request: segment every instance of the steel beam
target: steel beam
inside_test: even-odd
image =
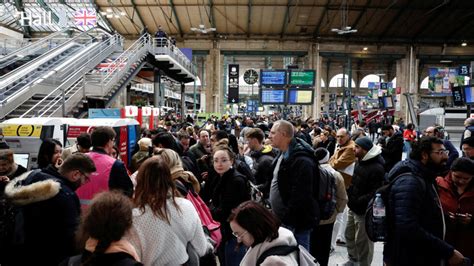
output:
[[[327,0],[326,5],[325,4],[323,12],[322,14],[315,29],[313,33],[313,36],[317,36],[319,32],[320,28],[321,25],[324,18],[325,17],[329,7],[330,0]]]
[[[179,32],[180,37],[182,38],[183,37],[183,33],[179,18],[178,18],[177,14],[173,0],[169,0],[170,5],[172,9],[173,14],[175,17]]]
[[[140,22],[141,22],[142,28],[145,28],[146,25],[145,24],[143,18],[137,8],[137,6],[135,2],[135,0],[131,0],[131,3],[135,13],[136,13],[138,17]]]
[[[251,18],[252,4],[252,0],[248,0],[248,13],[247,30],[247,38],[251,37],[250,36],[250,30]]]
[[[288,0],[284,17],[284,19],[281,30],[280,34],[280,38],[283,38],[283,36],[290,19],[289,16],[291,5],[292,0]]]
[[[24,36],[28,38],[30,38],[32,37],[31,28],[30,26],[22,26],[20,25],[23,29]],[[24,7],[23,2],[22,0],[15,0],[15,6],[18,11],[23,12],[25,11]]]
[[[367,0],[366,4],[360,12],[358,16],[352,25],[352,28],[357,29],[357,26],[359,23],[364,14],[366,14],[367,10],[370,5],[372,1],[373,0]]]
[[[399,9],[396,15],[392,18],[388,24],[388,25],[380,36],[379,38],[381,39],[386,36],[386,35],[394,26],[396,21],[400,19],[400,15],[406,11],[411,3],[413,2],[411,1],[407,1],[407,4],[404,5],[403,8]],[[383,20],[386,18],[382,18]]]

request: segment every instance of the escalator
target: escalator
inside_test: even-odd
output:
[[[138,72],[145,63],[146,55],[148,51],[149,35],[142,37],[133,44],[125,51],[121,53],[115,52],[110,54],[92,67],[83,67],[79,72],[91,69],[87,74],[75,79],[73,84],[68,87],[63,88],[59,87],[47,95],[35,96],[25,103],[24,106],[30,108],[27,110],[18,110],[11,113],[8,117],[40,117],[63,116],[73,116],[78,117],[87,112],[88,106],[88,100],[93,101],[99,101],[104,105],[110,103],[116,96],[130,81]]]
[[[56,32],[34,42],[32,42],[7,54],[4,56],[0,57],[0,77],[21,66],[31,61],[53,49],[60,45],[68,40],[67,32],[70,30],[64,30],[59,32]]]
[[[20,111],[28,106],[24,103],[30,100],[38,99],[42,95],[46,95],[50,92],[62,86],[70,87],[75,81],[84,74],[80,71],[82,67],[92,68],[98,63],[111,53],[119,49],[121,41],[113,35],[100,41],[96,38],[91,38],[86,32],[71,39],[62,45],[39,57],[28,64],[7,74],[0,83],[0,119],[13,112],[15,117],[21,115]],[[76,80],[72,80],[73,76]]]

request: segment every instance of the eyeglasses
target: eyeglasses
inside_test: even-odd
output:
[[[346,136],[338,135],[337,134],[336,138],[344,138]]]
[[[241,235],[239,235],[235,232],[232,232],[232,235],[238,239],[241,239],[244,235],[248,233],[248,231],[244,231]]]
[[[437,153],[439,155],[444,155],[442,154],[447,155],[449,155],[449,150],[443,149],[437,151],[433,151],[430,153]]]
[[[89,182],[90,180],[89,174],[88,176],[86,173],[85,173],[79,170],[78,170],[81,175],[81,180],[83,180],[83,182]]]
[[[216,160],[212,160],[214,161],[212,162],[216,164],[220,162],[221,163],[226,163],[230,160],[226,159],[221,159],[223,160],[214,159]]]

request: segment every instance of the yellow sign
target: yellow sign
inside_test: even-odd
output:
[[[4,136],[11,136],[30,137],[40,137],[42,126],[40,125],[0,125],[0,127],[2,127]]]

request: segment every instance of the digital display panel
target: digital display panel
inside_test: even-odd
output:
[[[288,104],[303,105],[308,104],[312,104],[313,100],[313,90],[304,90],[290,89],[288,92]]]
[[[385,96],[380,98],[379,99],[381,107],[380,105],[380,107],[383,108],[394,108],[393,100],[392,96]]]
[[[260,79],[260,84],[264,86],[281,86],[286,85],[286,71],[284,70],[261,70]]]
[[[462,87],[452,87],[452,94],[454,106],[464,106],[465,102],[464,97],[464,91],[463,93],[464,88]]]
[[[315,76],[315,71],[313,70],[291,70],[289,76],[289,81],[290,85],[297,86],[314,86]]]
[[[474,87],[470,86],[466,86],[464,89],[464,93],[465,99],[466,104],[474,104]]]
[[[262,89],[260,94],[261,98],[261,103],[264,104],[285,104],[286,92],[284,89]]]

